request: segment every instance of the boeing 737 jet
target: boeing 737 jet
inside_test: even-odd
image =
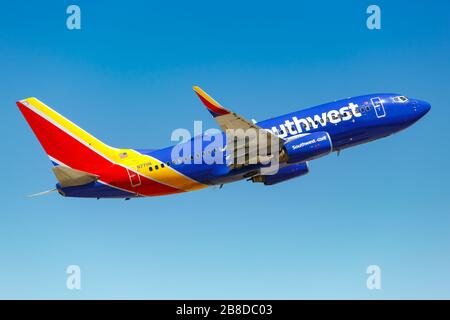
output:
[[[169,147],[157,150],[149,149],[122,149],[109,146],[82,129],[37,99],[29,98],[17,102],[17,105],[53,164],[53,171],[58,181],[54,190],[66,197],[109,198],[125,198],[167,195],[196,190],[244,179],[269,185],[277,184],[309,173],[308,162],[336,151],[385,137],[404,129],[416,122],[430,110],[430,104],[424,101],[408,98],[402,95],[385,93],[365,95],[328,103],[258,122],[249,120],[222,106],[198,87],[194,87],[195,92],[222,129],[213,134],[203,133]],[[255,130],[264,138],[246,137],[245,143],[234,143],[233,130],[245,132]],[[269,152],[253,153],[253,149],[264,150],[263,144]],[[252,142],[257,148],[248,147]]]

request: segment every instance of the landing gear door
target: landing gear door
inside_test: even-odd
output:
[[[381,118],[386,116],[386,114],[384,106],[382,100],[378,97],[376,97],[371,99],[371,102],[374,108],[377,118]]]

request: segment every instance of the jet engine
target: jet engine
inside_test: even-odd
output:
[[[332,143],[328,132],[321,132],[316,132],[304,135],[294,140],[285,143],[282,150],[280,154],[280,162],[295,163],[303,162],[315,159],[324,156],[328,154],[332,151]]]
[[[250,178],[254,182],[260,182],[265,184],[263,185],[273,185],[282,182],[307,174],[309,171],[308,164],[305,162],[297,164],[293,164],[279,169],[277,173],[273,175],[261,175]]]

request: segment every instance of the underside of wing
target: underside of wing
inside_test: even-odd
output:
[[[197,95],[225,133],[227,137],[227,154],[232,155],[229,160],[229,164],[231,168],[239,168],[247,165],[267,162],[272,157],[278,154],[284,144],[284,140],[279,138],[271,132],[260,127],[253,122],[248,120],[234,112],[224,107],[197,86],[192,87]],[[266,151],[259,152],[264,149]]]

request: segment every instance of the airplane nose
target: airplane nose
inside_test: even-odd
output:
[[[425,101],[421,101],[422,106],[424,114],[428,113],[430,111],[431,107],[430,103],[429,103]]]
[[[419,119],[420,118],[422,117],[431,110],[431,106],[428,102],[420,100],[416,100],[413,106],[414,111],[417,113]]]

